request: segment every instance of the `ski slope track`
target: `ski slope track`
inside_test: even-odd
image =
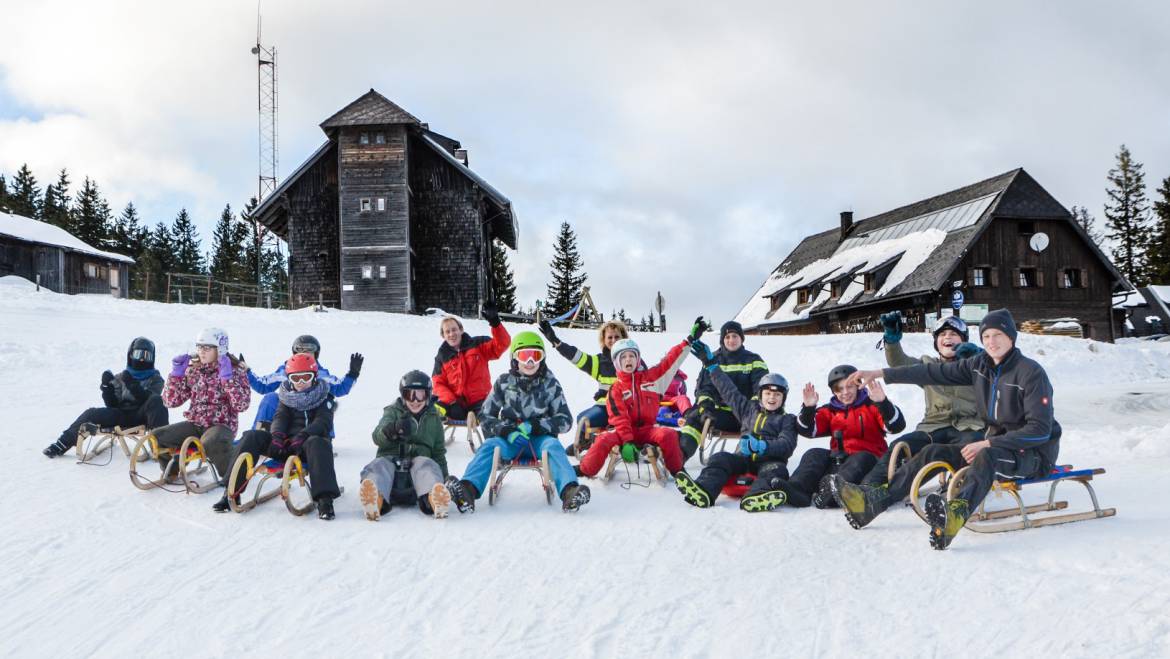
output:
[[[621,488],[622,469],[611,484],[589,481],[594,500],[575,515],[546,505],[534,472],[513,473],[494,508],[481,498],[477,513],[435,520],[401,507],[374,523],[364,520],[356,496],[359,470],[376,452],[369,435],[406,369],[430,370],[440,338],[433,318],[373,313],[252,310],[219,306],[185,306],[49,293],[11,277],[0,279],[0,415],[7,429],[0,469],[6,495],[0,546],[0,657],[436,656],[627,657],[668,656],[1170,656],[1170,514],[1164,494],[1170,447],[1170,343],[1109,344],[1021,334],[1020,348],[1044,364],[1055,386],[1055,411],[1064,428],[1061,462],[1109,470],[1095,482],[1102,504],[1119,509],[1115,518],[1002,534],[962,533],[946,553],[929,549],[927,527],[907,508],[894,509],[862,531],[851,530],[839,511],[808,509],[749,515],[723,497],[711,511],[690,508],[672,486]],[[293,337],[310,332],[323,342],[322,363],[341,375],[353,351],[366,354],[364,374],[337,410],[337,473],[345,488],[333,522],[291,517],[278,500],[242,515],[211,512],[216,496],[137,491],[127,477],[127,459],[119,453],[108,467],[76,465],[72,454],[50,461],[40,453],[81,410],[101,403],[98,387],[101,370],[122,368],[127,344],[137,334],[155,339],[164,375],[171,356],[189,349],[198,329],[221,325],[254,368],[267,373],[285,359]],[[838,336],[749,337],[746,344],[797,387],[810,380],[826,400],[825,373],[838,362],[870,367],[884,364],[875,334]],[[550,362],[576,412],[589,403],[595,384],[555,353]],[[922,417],[922,391],[901,384],[888,389],[913,426]],[[650,361],[683,334],[635,335]],[[461,474],[471,454],[459,441],[447,453],[452,472]],[[595,351],[594,332],[561,330],[562,339]],[[929,352],[931,339],[922,333],[904,338],[908,354]],[[1071,507],[1088,504],[1082,490],[1067,487]],[[801,439],[792,467],[803,451],[826,441]],[[695,379],[699,366],[692,357],[682,368]],[[486,322],[473,320],[467,330],[486,334]],[[258,396],[240,422],[250,424]]]

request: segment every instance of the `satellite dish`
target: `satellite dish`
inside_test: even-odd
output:
[[[1033,235],[1029,242],[1029,246],[1038,253],[1043,251],[1048,247],[1050,240],[1047,234],[1041,232],[1033,234]]]

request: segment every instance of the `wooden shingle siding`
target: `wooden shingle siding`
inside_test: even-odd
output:
[[[330,306],[340,305],[339,279],[337,275],[340,262],[339,226],[337,221],[338,201],[338,186],[335,148],[308,170],[288,192],[288,212],[290,216],[287,239],[290,254],[289,269],[293,307],[299,307],[315,303],[319,300]]]

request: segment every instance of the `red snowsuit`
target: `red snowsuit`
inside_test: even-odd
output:
[[[465,333],[457,350],[444,342],[440,347],[436,356],[432,376],[434,393],[441,405],[448,406],[459,401],[469,407],[482,403],[491,391],[492,385],[488,362],[498,358],[508,350],[511,338],[503,324],[491,328],[491,337],[481,336],[473,337]]]
[[[619,371],[606,399],[608,419],[613,429],[600,434],[581,460],[580,466],[582,474],[592,477],[599,472],[613,447],[632,442],[638,447],[655,443],[660,449],[667,469],[673,474],[682,469],[684,460],[678,441],[678,430],[656,426],[655,422],[663,393],[686,357],[688,344],[684,341],[669,350],[664,358],[655,366],[630,374]]]

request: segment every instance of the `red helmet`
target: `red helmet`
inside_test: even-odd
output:
[[[291,356],[285,363],[285,374],[309,372],[317,375],[318,369],[318,365],[314,356],[310,353],[299,353]]]

